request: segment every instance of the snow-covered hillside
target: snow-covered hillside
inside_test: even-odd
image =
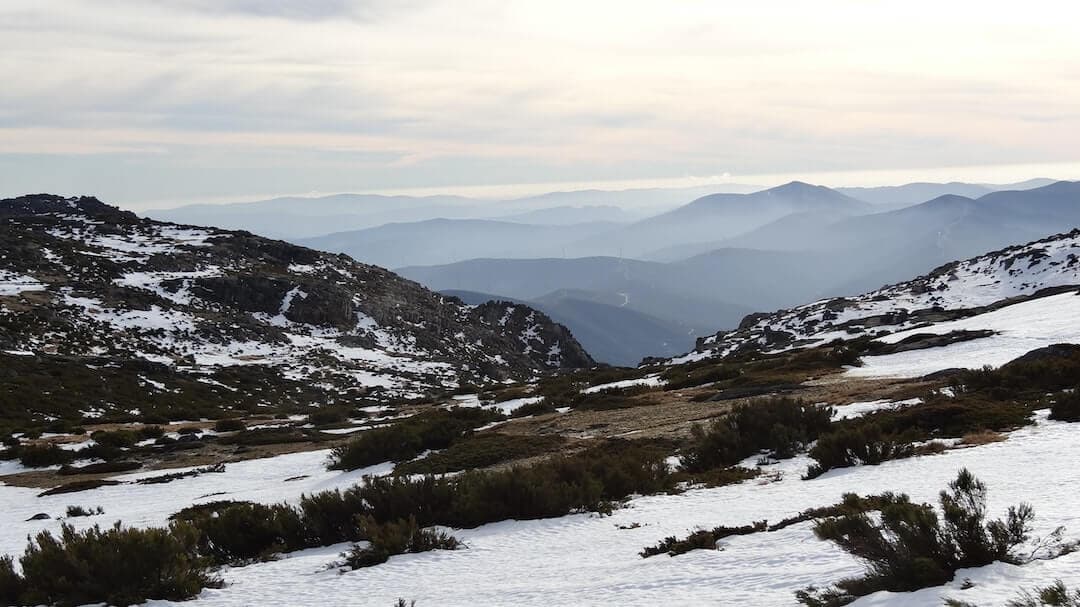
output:
[[[174,382],[149,376],[175,374],[227,390],[237,389],[220,370],[259,367],[264,381],[298,382],[339,394],[352,390],[361,395],[410,396],[468,381],[478,383],[525,378],[547,368],[589,366],[592,361],[566,329],[528,307],[494,303],[474,307],[434,293],[378,267],[241,232],[187,227],[140,219],[90,198],[70,199],[43,195],[0,201],[0,357],[35,356],[40,363],[80,356],[93,366],[110,366],[118,361],[139,366],[148,391],[175,391]]]
[[[747,317],[736,331],[718,333],[701,341],[695,352],[672,360],[676,363],[729,354],[747,349],[781,350],[793,347],[820,345],[836,339],[850,339],[866,335],[879,335],[918,328],[981,314],[1029,299],[1045,296],[1080,286],[1080,229],[1026,244],[1010,247],[964,261],[947,264],[924,276],[854,297],[833,298],[769,314],[757,314]]]

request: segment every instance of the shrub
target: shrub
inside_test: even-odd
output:
[[[1080,589],[1070,592],[1068,588],[1061,580],[1057,580],[1054,584],[1043,588],[1037,588],[1032,592],[1024,591],[1021,596],[1008,602],[1005,607],[1080,607]]]
[[[321,407],[311,412],[308,417],[308,421],[316,426],[339,424],[346,422],[349,417],[350,410],[345,407]]]
[[[696,424],[692,429],[691,442],[683,453],[683,469],[689,472],[697,472],[734,465],[746,458],[763,450],[778,458],[789,458],[829,427],[833,409],[782,398],[755,401],[739,406],[706,429]]]
[[[111,528],[103,530],[97,526],[78,533],[71,525],[63,524],[59,538],[43,531],[33,539],[20,559],[25,587],[21,595],[23,604],[75,605],[102,603],[125,606],[149,600],[182,600],[192,598],[204,588],[219,583],[209,574],[208,562],[199,555],[197,549],[197,533],[186,525],[173,525],[168,529],[152,528],[148,529],[122,528],[118,523]]]
[[[740,375],[740,367],[732,364],[712,363],[702,368],[695,368],[675,367],[663,373],[662,377],[666,382],[663,390],[679,390],[718,382],[735,378]]]
[[[390,556],[409,553],[416,553],[434,550],[455,550],[462,544],[455,538],[447,533],[430,529],[421,529],[418,525],[415,517],[380,524],[368,515],[360,520],[361,534],[368,539],[369,545],[362,547],[356,546],[346,554],[346,564],[353,569],[372,566],[386,562]]]
[[[139,433],[131,430],[114,430],[110,431],[96,431],[90,434],[90,438],[103,447],[118,449],[133,447],[140,439]]]
[[[874,424],[843,428],[820,437],[815,445],[810,449],[809,454],[816,462],[809,467],[805,478],[816,478],[830,469],[862,465],[876,465],[885,461],[910,457],[915,454],[915,445],[896,437],[884,434],[880,427]]]
[[[464,470],[482,468],[509,461],[541,455],[555,450],[565,443],[565,439],[559,436],[508,435],[497,433],[482,433],[470,436],[455,443],[446,450],[428,455],[423,458],[400,464],[395,467],[395,474],[442,474]]]
[[[1080,421],[1080,391],[1074,389],[1073,391],[1060,394],[1051,406],[1050,415],[1050,419],[1071,422],[1075,422]]]
[[[434,410],[420,414],[386,427],[364,431],[346,444],[335,448],[331,454],[330,469],[353,470],[388,461],[400,462],[414,458],[425,450],[445,449],[468,434],[475,428],[493,421],[505,419],[500,413],[478,408],[456,408],[448,410]]]
[[[161,438],[165,433],[165,429],[158,425],[144,425],[137,430],[140,439],[144,440]]]
[[[1022,560],[1013,550],[1028,539],[1033,510],[1026,504],[1010,508],[1004,520],[987,521],[985,511],[986,487],[965,468],[939,497],[941,516],[930,504],[913,504],[906,495],[886,495],[880,511],[880,521],[871,518],[863,512],[820,520],[813,530],[820,539],[829,540],[866,563],[867,571],[863,577],[844,580],[825,590],[809,588],[797,593],[797,600],[806,605],[842,605],[864,595],[879,591],[906,592],[949,582],[959,568],[980,567],[998,561],[1017,563]]]
[[[268,505],[248,503],[227,504],[216,510],[209,509],[198,512],[188,512],[185,518],[196,531],[199,551],[219,564],[242,564],[269,558],[277,553],[309,547],[306,531],[300,516],[296,510],[286,505]]]
[[[711,530],[698,530],[684,539],[677,539],[674,535],[666,538],[656,545],[642,550],[639,554],[644,558],[666,553],[671,556],[679,555],[697,549],[716,549],[718,542],[724,538],[737,535],[746,535],[767,531],[767,521],[760,521],[752,524],[736,527],[718,526]]]
[[[546,399],[523,405],[515,409],[510,415],[510,417],[517,418],[554,413],[555,413],[557,408]]]
[[[362,539],[357,519],[358,515],[365,512],[365,506],[355,492],[332,490],[302,496],[299,505],[307,539],[315,545],[328,545],[345,541],[357,541]]]
[[[226,419],[219,420],[215,423],[214,430],[217,432],[237,432],[246,430],[246,425],[243,420],[232,418],[228,418]]]
[[[21,464],[24,466],[33,468],[67,464],[74,460],[74,456],[73,452],[61,448],[53,444],[31,444],[19,446],[16,450]]]
[[[103,474],[132,471],[140,468],[142,464],[135,461],[114,461],[112,462],[104,462],[78,466],[64,465],[58,470],[58,474],[63,475],[94,474]]]
[[[70,518],[79,517],[86,517],[104,514],[104,510],[99,506],[95,508],[84,508],[80,506],[72,506],[68,505],[66,509],[66,517]]]
[[[12,557],[5,555],[0,556],[0,604],[9,605],[18,605],[25,591],[25,583],[23,579],[19,574],[15,572]]]

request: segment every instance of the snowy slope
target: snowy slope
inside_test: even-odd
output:
[[[592,361],[566,329],[529,307],[495,303],[474,306],[434,293],[381,268],[242,232],[181,226],[142,219],[89,198],[64,198],[42,195],[0,201],[0,358],[18,353],[38,355],[40,363],[80,356],[93,366],[122,361],[162,374],[174,372],[202,380],[223,369],[258,367],[268,371],[262,375],[339,393],[352,390],[361,395],[410,396],[468,381],[478,383],[526,378],[549,368],[591,366]]]
[[[823,300],[792,309],[747,317],[736,331],[719,333],[703,340],[693,353],[674,359],[675,363],[728,354],[748,348],[778,350],[798,346],[819,345],[838,338],[848,339],[866,334],[877,335],[973,315],[1023,299],[1052,292],[1045,290],[1080,285],[1080,229],[1031,243],[1007,248],[964,261],[947,264],[924,276],[854,297]]]
[[[809,461],[804,456],[768,467],[784,474],[779,482],[751,481],[733,486],[638,498],[609,517],[586,514],[536,521],[506,522],[455,532],[469,546],[465,550],[396,556],[384,565],[342,574],[327,568],[346,545],[303,551],[275,561],[225,571],[226,588],[206,591],[192,604],[217,606],[347,604],[392,605],[398,596],[417,600],[418,606],[497,605],[739,605],[769,607],[794,604],[793,592],[810,584],[822,584],[861,572],[858,562],[832,545],[814,538],[809,522],[777,532],[729,538],[721,551],[696,551],[677,557],[639,558],[638,551],[668,535],[684,535],[693,528],[743,524],[762,519],[775,521],[810,507],[832,504],[847,490],[867,494],[890,490],[909,492],[915,500],[932,501],[960,467],[968,467],[989,486],[989,513],[995,517],[1020,500],[1032,503],[1037,514],[1035,534],[1044,534],[1063,524],[1069,537],[1080,537],[1080,516],[1073,489],[1080,481],[1080,467],[1052,464],[1080,459],[1080,425],[1048,421],[1041,413],[1037,425],[1014,432],[1003,442],[931,456],[834,471],[812,481],[799,480]],[[0,486],[0,503],[14,520],[39,511],[54,512],[68,503],[105,506],[107,522],[121,517],[133,525],[159,524],[168,514],[188,504],[223,498],[206,494],[225,490],[224,498],[270,501],[293,498],[302,491],[343,486],[357,477],[322,471],[320,454],[310,453],[231,465],[227,472],[141,488],[136,500],[131,487],[105,488],[54,498],[34,498],[29,490]],[[1000,605],[1018,589],[1060,578],[1073,585],[1080,584],[1080,555],[1075,554],[1053,562],[1016,567],[997,565],[962,572],[947,587],[900,595],[877,594],[860,600],[855,605],[937,607],[943,594],[986,605]],[[53,520],[2,527],[0,541],[4,552],[16,551],[30,530],[55,527]],[[965,577],[977,582],[975,588],[959,590]],[[286,483],[287,475],[311,474],[309,478]],[[640,528],[619,529],[637,522]]]

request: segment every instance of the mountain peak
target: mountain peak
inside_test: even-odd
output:
[[[73,215],[84,215],[90,217],[130,220],[138,219],[135,214],[104,203],[94,197],[89,196],[67,197],[51,194],[33,194],[0,200],[0,217],[28,216],[54,214]]]

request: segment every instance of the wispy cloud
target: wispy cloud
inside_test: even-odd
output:
[[[189,168],[216,163],[198,192],[266,191],[258,175],[290,165],[288,191],[300,191],[332,174],[336,189],[576,180],[654,178],[685,174],[748,174],[1078,160],[1074,140],[1080,132],[1080,42],[1072,31],[1080,9],[1068,3],[1038,2],[1021,9],[1010,3],[874,2],[839,0],[750,3],[628,1],[424,0],[176,0],[150,3],[133,0],[5,0],[0,12],[0,156],[0,181],[7,188],[68,189],[85,187],[89,166],[116,177],[102,196],[161,197],[160,190],[194,193]],[[49,162],[88,170],[49,171]],[[126,170],[137,160],[141,174]]]

